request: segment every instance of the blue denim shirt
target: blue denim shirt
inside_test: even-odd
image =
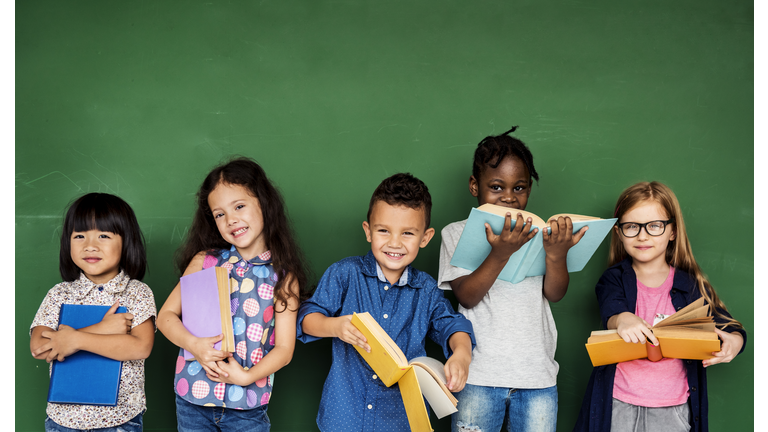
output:
[[[613,392],[616,364],[594,367],[592,372],[574,431],[584,431],[597,432],[610,430],[611,422]],[[606,270],[595,287],[604,329],[610,317],[623,312],[635,312],[637,297],[637,279],[631,264],[631,259],[627,258]],[[689,404],[691,415],[691,432],[708,432],[708,409],[706,371],[700,360],[684,360],[689,386]],[[684,271],[675,271],[670,297],[675,310],[679,310],[701,297],[696,281]],[[744,339],[741,353],[748,342],[746,332],[728,327],[724,331],[729,332],[738,331]],[[715,318],[716,324],[724,324],[723,320]],[[727,311],[719,310],[729,317]]]
[[[426,335],[441,346],[447,359],[451,353],[447,340],[454,332],[466,332],[471,336],[473,349],[475,344],[471,322],[455,311],[431,276],[409,266],[398,283],[393,286],[377,272],[378,265],[372,253],[368,252],[364,257],[350,257],[333,264],[323,275],[313,296],[300,307],[297,325],[297,337],[304,343],[320,339],[302,332],[302,321],[307,314],[318,312],[329,317],[349,315],[355,312],[369,312],[402,350],[408,359],[426,355],[425,346]],[[396,385],[387,388],[353,347],[335,337],[332,342],[332,364],[324,386],[317,419],[318,428],[324,431],[393,431],[410,430],[400,392]]]

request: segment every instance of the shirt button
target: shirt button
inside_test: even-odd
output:
[[[98,290],[101,291],[103,291],[103,286],[98,286]]]
[[[375,373],[373,376],[372,374],[372,379],[376,380],[377,379],[377,375]]]
[[[388,318],[388,314],[384,314],[383,317],[383,318],[387,319]]]
[[[372,405],[370,404],[366,407],[368,407],[368,409],[372,409]]]
[[[697,390],[697,389],[694,385],[691,389],[691,391],[696,392]]]
[[[384,288],[385,291],[389,289],[388,285],[387,287],[386,285]]]

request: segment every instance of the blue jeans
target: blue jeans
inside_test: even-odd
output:
[[[478,386],[467,384],[463,390],[456,395],[458,402],[458,412],[452,415],[452,432],[500,432],[505,420],[509,432],[522,431],[556,431],[558,396],[556,386],[542,389],[524,389]]]
[[[104,432],[142,432],[143,428],[143,415],[140,414],[123,424],[112,427],[92,429],[87,429],[83,430],[79,429],[73,429],[62,426],[56,423],[46,416],[45,425],[45,432],[77,432],[81,431]]]
[[[176,395],[177,427],[179,432],[227,431],[240,432],[238,431],[269,432],[270,428],[270,423],[267,413],[268,404],[247,410],[239,410],[220,407],[201,406],[190,403]]]

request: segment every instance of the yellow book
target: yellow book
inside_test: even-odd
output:
[[[645,344],[637,343],[627,343],[618,335],[616,330],[593,331],[587,342],[586,347],[593,366],[598,366],[639,359],[648,358],[652,361],[657,361],[662,358],[670,358],[696,360],[701,360],[713,358],[712,352],[720,351],[720,340],[714,331],[715,325],[713,318],[709,314],[709,305],[704,305],[704,299],[700,298],[679,311],[654,325],[651,329],[659,342],[659,347],[654,346],[647,340]]]
[[[427,357],[414,358],[409,362],[403,352],[391,338],[368,312],[353,313],[352,323],[366,338],[371,349],[370,353],[356,346],[355,348],[387,387],[398,383],[411,430],[415,432],[432,431],[431,425],[424,400],[425,397],[438,418],[442,418],[456,411],[457,400],[447,388],[443,365],[440,361]]]

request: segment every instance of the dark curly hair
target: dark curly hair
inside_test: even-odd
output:
[[[208,196],[219,184],[238,185],[245,187],[251,195],[258,199],[264,222],[263,230],[266,246],[271,252],[275,273],[279,276],[291,274],[299,285],[300,293],[298,297],[284,285],[286,278],[280,277],[275,288],[276,303],[281,303],[288,307],[287,301],[291,298],[296,298],[299,303],[308,296],[307,285],[309,272],[306,266],[304,256],[295,239],[281,194],[269,179],[260,165],[250,158],[236,157],[214,168],[204,180],[196,196],[196,209],[191,226],[183,243],[176,253],[176,268],[181,275],[197,253],[204,251],[210,251],[232,247],[222,237],[213,218],[212,212],[208,204]]]
[[[517,129],[516,125],[508,131],[502,134],[494,136],[488,136],[481,140],[476,149],[474,155],[472,174],[475,179],[479,179],[480,175],[486,167],[497,168],[504,158],[508,156],[516,156],[524,163],[528,170],[531,177],[538,182],[539,178],[534,166],[532,154],[526,145],[520,140],[508,135]]]
[[[431,196],[427,187],[423,182],[409,173],[398,173],[387,178],[380,183],[375,190],[371,198],[367,215],[367,219],[370,223],[370,217],[374,204],[379,201],[383,201],[390,205],[399,205],[414,209],[423,209],[425,214],[426,228],[430,227],[432,202]]]

